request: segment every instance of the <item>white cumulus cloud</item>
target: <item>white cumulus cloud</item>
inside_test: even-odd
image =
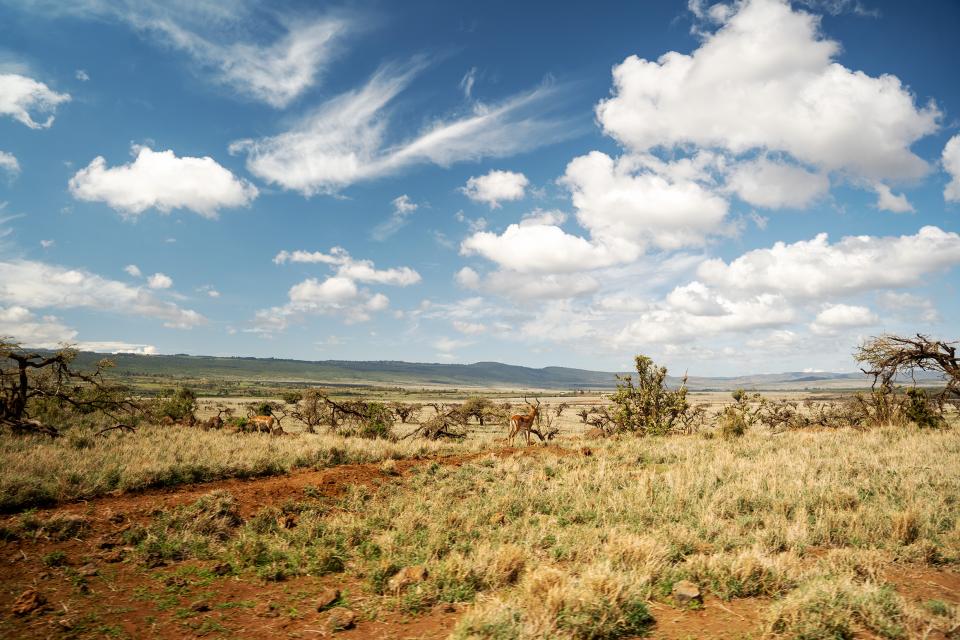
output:
[[[798,166],[784,162],[762,157],[754,160],[738,163],[732,170],[727,179],[726,186],[740,198],[751,205],[772,209],[781,208],[804,208],[828,192],[830,185],[829,178],[824,174],[811,172]]]
[[[817,298],[881,289],[905,287],[919,284],[929,274],[944,270],[960,263],[960,234],[946,231],[934,226],[925,226],[913,235],[879,237],[873,236],[847,236],[832,245],[824,232],[812,239],[791,243],[777,242],[770,248],[752,250],[728,263],[718,259],[706,260],[697,270],[701,279],[726,291],[781,293],[790,297]]]
[[[376,269],[372,260],[353,259],[346,250],[340,247],[333,247],[329,253],[298,251],[280,251],[274,259],[274,263],[279,264],[290,263],[316,263],[334,265],[338,276],[361,282],[382,284],[398,286],[408,286],[419,283],[421,279],[419,273],[408,267],[381,269]]]
[[[220,208],[247,206],[258,196],[258,189],[247,181],[238,177],[209,157],[177,157],[172,150],[156,151],[144,146],[134,146],[135,160],[125,165],[108,168],[103,157],[99,156],[70,179],[69,188],[75,198],[87,201],[101,201],[118,211],[130,215],[138,215],[151,208],[167,213],[176,208],[188,209],[208,218],[216,217]]]
[[[174,281],[169,276],[158,272],[148,277],[147,282],[148,286],[152,289],[168,289],[172,287]]]
[[[525,190],[529,183],[525,175],[521,173],[501,170],[492,170],[484,175],[469,178],[465,186],[460,189],[467,197],[476,202],[486,203],[491,209],[500,207],[500,201],[514,201],[522,199],[525,195]]]
[[[206,319],[196,311],[184,309],[173,303],[157,298],[155,294],[145,289],[102,277],[84,270],[67,268],[36,261],[24,260],[0,261],[0,303],[32,309],[61,309],[84,308],[102,312],[128,314],[161,320],[165,326],[175,328],[190,328],[205,323]]]
[[[875,77],[847,68],[835,61],[841,46],[821,35],[819,17],[792,8],[787,0],[744,0],[715,15],[722,24],[690,55],[670,51],[654,62],[632,55],[614,68],[614,95],[597,106],[597,117],[604,130],[634,152],[644,152],[656,148],[674,149],[689,145],[720,149],[737,154],[759,149],[785,153],[803,163],[828,171],[837,171],[873,180],[920,178],[928,172],[928,164],[909,149],[916,140],[937,130],[940,112],[933,103],[918,108],[913,96],[893,74]]]
[[[861,305],[833,304],[827,306],[818,313],[811,327],[814,333],[823,334],[833,333],[840,329],[868,326],[878,323],[879,319],[869,308]]]
[[[372,260],[356,259],[341,247],[333,247],[330,252],[280,251],[274,259],[275,264],[295,263],[310,264],[324,264],[333,268],[334,274],[324,278],[308,278],[292,286],[288,292],[288,302],[282,305],[256,311],[251,331],[270,334],[284,330],[293,321],[299,320],[309,315],[328,315],[339,316],[349,323],[362,322],[370,319],[372,313],[383,311],[390,305],[387,295],[358,286],[358,284],[373,284],[405,287],[420,283],[420,274],[408,267],[377,269]]]
[[[573,272],[603,267],[637,258],[638,253],[633,244],[612,241],[610,245],[591,242],[581,237],[569,234],[556,225],[531,223],[533,224],[512,224],[501,234],[486,231],[478,232],[466,238],[461,244],[461,253],[465,255],[478,254],[505,268],[522,273],[552,273]]]
[[[890,211],[897,213],[906,213],[916,211],[904,194],[894,194],[889,186],[882,183],[877,183],[874,187],[878,197],[876,205],[878,209]]]
[[[954,135],[946,144],[942,153],[942,164],[944,169],[950,177],[950,181],[944,190],[944,197],[946,201],[956,202],[960,201],[960,135]]]
[[[693,180],[671,172],[679,168],[668,166],[657,172],[649,170],[646,159],[627,156],[614,159],[598,150],[570,161],[560,182],[571,191],[578,222],[589,231],[594,239],[612,243],[628,241],[643,246],[650,244],[663,249],[676,249],[684,246],[702,244],[708,235],[720,231],[728,210],[727,201]]]
[[[42,348],[55,348],[64,343],[71,343],[78,333],[64,324],[56,317],[50,315],[39,317],[24,306],[12,305],[7,307],[0,306],[0,335],[9,337],[24,346]]]

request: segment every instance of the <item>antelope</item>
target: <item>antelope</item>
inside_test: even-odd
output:
[[[527,447],[530,443],[530,436],[534,420],[538,417],[540,409],[540,402],[536,399],[536,405],[529,404],[525,396],[524,400],[530,407],[528,414],[522,414],[514,415],[510,417],[511,430],[508,439],[511,443],[517,434],[523,432],[525,436]]]
[[[275,421],[275,417],[268,415],[266,416],[260,415],[249,417],[248,424],[252,425],[255,430],[259,432],[262,431],[268,433],[272,433]]]

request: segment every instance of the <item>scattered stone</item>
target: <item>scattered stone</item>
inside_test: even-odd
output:
[[[592,449],[588,447],[582,447],[581,450],[582,455],[587,456],[592,456],[593,454]]]
[[[343,607],[335,607],[330,612],[327,622],[328,629],[333,632],[351,629],[356,625],[357,614],[350,609]]]
[[[257,605],[254,609],[254,614],[260,617],[278,617],[279,613],[277,605],[271,602],[265,602]]]
[[[12,609],[12,613],[17,616],[24,616],[46,606],[46,598],[39,592],[35,589],[31,588],[23,592],[14,603]]]
[[[111,534],[105,534],[96,540],[95,544],[96,548],[105,550],[113,548],[119,546],[116,538]]]
[[[410,585],[425,581],[429,575],[427,569],[422,566],[417,565],[403,568],[388,581],[388,589],[394,592],[398,592]]]
[[[679,605],[684,606],[696,602],[702,602],[702,596],[699,587],[695,584],[686,580],[682,580],[674,584],[672,592],[675,600]]]
[[[213,566],[211,570],[214,575],[219,576],[223,576],[228,575],[234,571],[230,563],[224,562],[222,563],[218,563]]]
[[[199,600],[192,603],[190,607],[192,611],[197,612],[206,612],[211,610],[209,603],[203,600]]]
[[[317,596],[317,610],[322,612],[330,608],[339,600],[341,595],[339,590],[334,588],[325,588],[320,591]]]

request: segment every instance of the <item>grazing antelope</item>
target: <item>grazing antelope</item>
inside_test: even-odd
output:
[[[511,429],[508,440],[512,443],[515,436],[519,433],[524,432],[527,447],[530,443],[530,436],[534,420],[538,417],[540,409],[540,402],[536,399],[536,405],[529,404],[525,396],[524,401],[531,407],[527,414],[512,415],[510,419]]]

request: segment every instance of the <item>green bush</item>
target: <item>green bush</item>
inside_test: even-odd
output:
[[[179,387],[164,390],[161,395],[155,402],[154,413],[158,419],[168,418],[176,422],[187,421],[195,419],[195,412],[197,407],[196,394],[193,390],[187,387]]]
[[[616,392],[610,397],[615,407],[613,417],[614,425],[618,431],[629,431],[644,435],[662,435],[670,432],[682,423],[690,408],[687,398],[685,383],[675,390],[668,390],[665,384],[668,369],[655,365],[651,358],[641,355],[635,356],[636,383],[632,375],[619,376]]]

